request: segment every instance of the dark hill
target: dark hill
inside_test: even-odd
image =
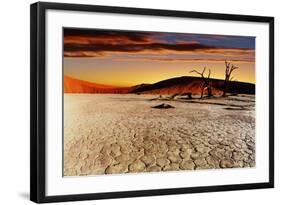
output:
[[[184,77],[178,77],[165,80],[152,84],[137,88],[129,92],[132,93],[156,94],[164,94],[185,93],[190,92],[195,94],[196,93],[200,93],[202,80],[200,77],[182,76]],[[230,93],[251,94],[255,94],[255,84],[241,82],[235,81],[231,81],[230,83],[229,81],[228,92]],[[219,94],[221,93],[223,88],[224,80],[215,79],[211,79],[211,83],[214,89],[213,90],[214,94]]]

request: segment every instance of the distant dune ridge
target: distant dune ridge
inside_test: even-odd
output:
[[[64,93],[102,93],[121,94],[129,93],[133,90],[143,86],[144,84],[143,85],[128,87],[119,87],[107,85],[99,84],[86,81],[77,79],[64,75]]]
[[[146,94],[165,94],[188,93],[199,94],[201,91],[201,87],[202,79],[199,77],[185,76],[168,79],[157,82],[153,84],[142,84],[130,87],[119,87],[94,83],[81,80],[64,75],[64,93],[104,93],[125,94],[129,93]],[[230,81],[228,87],[228,92],[230,93],[251,94],[255,94],[255,84],[248,83],[235,81]],[[221,94],[223,88],[224,80],[215,79],[211,79],[211,84],[213,88],[213,94]]]

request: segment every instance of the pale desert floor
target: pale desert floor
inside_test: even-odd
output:
[[[64,176],[71,176],[124,173],[133,172],[148,172],[205,169],[222,168],[255,167],[255,100],[254,96],[229,97],[225,99],[195,100],[175,100],[171,101],[159,100],[152,100],[157,95],[142,95],[128,94],[124,95],[112,94],[64,94]],[[156,109],[151,107],[162,103],[167,103],[175,107],[170,109]]]

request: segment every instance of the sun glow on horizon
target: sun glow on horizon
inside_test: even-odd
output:
[[[224,63],[178,63],[154,63],[150,65],[146,62],[143,66],[142,62],[131,63],[130,61],[129,65],[118,66],[118,64],[110,67],[105,66],[101,63],[97,63],[93,60],[93,64],[89,64],[79,68],[68,63],[66,59],[65,64],[68,64],[68,69],[63,73],[74,78],[100,84],[125,87],[128,86],[132,86],[142,84],[150,84],[158,82],[164,80],[177,77],[186,76],[190,76],[199,77],[198,75],[189,72],[194,69],[201,71],[205,65],[207,69],[211,68],[211,78],[216,79],[220,79],[224,80],[225,76],[224,75],[225,70]],[[254,63],[236,63],[234,64],[240,68],[232,73],[234,78],[233,80],[242,82],[255,83],[255,76],[252,71],[255,67]],[[83,66],[82,60],[79,60]],[[131,69],[131,66],[134,66],[134,69]]]

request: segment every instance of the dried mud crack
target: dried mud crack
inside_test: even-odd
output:
[[[226,110],[223,106],[215,104],[201,104],[169,101],[169,105],[178,109],[167,109],[163,110],[150,108],[156,103],[148,100],[153,96],[145,95],[133,96],[140,99],[133,101],[121,100],[132,95],[86,95],[65,94],[64,119],[64,176],[86,175],[132,173],[137,172],[151,172],[207,169],[255,167],[255,115],[254,106],[251,110],[235,109]]]

